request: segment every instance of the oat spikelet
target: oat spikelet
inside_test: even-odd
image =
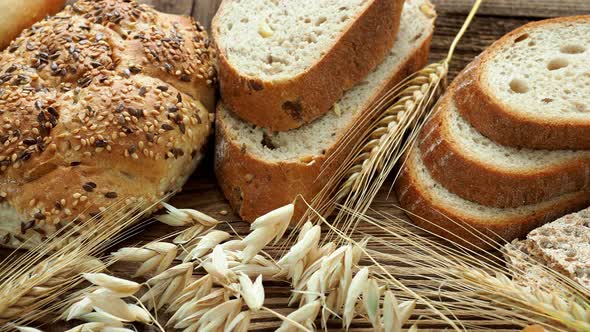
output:
[[[168,269],[148,280],[146,283],[149,287],[149,289],[140,299],[149,309],[153,308],[157,310],[170,303],[176,299],[176,298],[192,280],[192,273],[194,268],[194,264],[189,262],[178,265]]]
[[[116,261],[131,262],[140,262],[142,263],[135,273],[134,277],[144,276],[148,274],[159,274],[169,268],[177,256],[178,248],[175,244],[164,242],[152,242],[140,248],[128,247],[119,249],[119,250],[111,255]]]
[[[273,240],[276,242],[282,238],[289,225],[294,212],[294,204],[289,204],[272,211],[256,219],[251,226],[251,231],[246,238],[244,238],[242,242],[244,246],[243,255],[243,261],[247,262],[257,254]]]
[[[135,331],[126,327],[129,324],[136,322],[146,324],[154,323],[157,324],[149,313],[144,307],[128,302],[140,289],[141,285],[135,282],[115,277],[101,273],[85,273],[84,278],[94,285],[79,292],[71,301],[71,305],[65,310],[61,317],[64,320],[79,320],[87,322],[73,328],[67,331],[101,331],[105,330],[122,331]]]
[[[180,209],[176,208],[168,203],[162,202],[162,206],[167,210],[166,214],[155,216],[155,219],[161,222],[174,227],[196,225],[202,226],[204,228],[209,228],[214,227],[221,222],[212,217],[199,211],[192,209]]]
[[[0,331],[9,331],[11,324],[20,325],[37,320],[46,315],[61,310],[61,306],[58,302],[63,299],[66,294],[83,281],[81,273],[99,272],[105,268],[104,264],[91,256],[99,253],[105,246],[125,236],[119,233],[126,228],[138,222],[143,215],[153,207],[136,201],[131,208],[122,200],[114,203],[99,215],[80,224],[70,223],[37,247],[21,255],[14,253],[0,264]],[[101,222],[96,223],[96,218],[101,218]]]
[[[384,330],[389,331],[397,331],[409,318],[413,310],[415,302],[404,302],[399,305],[391,291],[385,292],[385,300],[381,300],[384,293],[384,288],[378,285],[377,280],[369,277],[369,270],[366,266],[357,271],[357,266],[362,256],[362,250],[358,247],[351,244],[337,247],[331,242],[319,247],[320,229],[319,225],[313,226],[308,222],[301,228],[298,240],[284,256],[279,260],[278,264],[287,271],[287,278],[293,284],[293,293],[290,300],[291,305],[298,302],[300,308],[287,317],[311,330],[311,324],[321,312],[321,319],[322,327],[326,327],[328,318],[332,316],[343,318],[343,328],[348,329],[353,319],[360,314],[358,308],[364,308],[364,312],[376,331]],[[293,323],[285,320],[280,330],[294,329]],[[359,245],[363,247],[368,243],[362,240]]]

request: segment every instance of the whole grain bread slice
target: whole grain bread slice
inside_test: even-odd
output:
[[[519,147],[546,149],[590,149],[590,102],[588,98],[590,94],[590,16],[577,16],[552,19],[531,23],[517,29],[497,41],[470,65],[465,78],[457,91],[457,102],[459,110],[470,123],[484,135],[504,145]]]
[[[590,207],[579,212],[567,215],[534,230],[528,234],[526,239],[521,241],[517,241],[512,245],[507,245],[507,247],[514,246],[519,247],[535,259],[553,270],[563,274],[579,283],[590,290]],[[508,258],[511,259],[514,255],[508,251]]]
[[[456,96],[453,85],[439,103],[432,118],[427,122],[419,137],[419,145],[424,163],[434,179],[452,192],[465,199],[489,206],[500,207],[514,207],[538,203],[564,194],[588,189],[590,185],[590,151],[522,149],[500,145],[482,135],[465,120],[457,109],[454,98]]]
[[[393,45],[398,30],[403,0],[333,0],[311,1],[297,0],[283,1],[245,0],[224,0],[212,22],[212,33],[219,51],[219,77],[221,94],[226,106],[241,118],[256,125],[276,131],[282,131],[299,127],[328,112],[334,103],[342,97],[344,92],[360,81],[383,60]]]
[[[334,106],[334,110],[315,121],[300,128],[285,132],[274,133],[252,125],[234,116],[223,104],[219,104],[216,122],[216,143],[215,168],[220,186],[233,207],[243,219],[250,221],[267,212],[293,201],[300,194],[310,201],[323,187],[327,180],[335,171],[339,161],[351,148],[342,145],[348,135],[359,135],[363,130],[350,130],[364,114],[370,104],[390,88],[412,73],[423,67],[427,61],[429,47],[433,29],[434,19],[429,2],[425,0],[412,0],[406,2],[396,44],[389,52],[384,61],[361,82],[347,92]],[[324,164],[329,157],[333,161]]]
[[[488,207],[462,198],[446,189],[432,177],[424,164],[418,148],[414,147],[408,153],[400,175],[395,184],[395,188],[401,207],[408,211],[412,220],[420,226],[444,237],[459,243],[482,249],[489,249],[491,241],[485,239],[484,235],[496,240],[500,238],[507,241],[523,236],[533,229],[566,214],[583,208],[590,203],[590,192],[580,192],[565,194],[540,203],[511,208]]]

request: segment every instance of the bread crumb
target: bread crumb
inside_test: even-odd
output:
[[[228,215],[228,211],[226,210],[222,210],[218,212],[220,213],[219,214],[223,216],[224,216]]]

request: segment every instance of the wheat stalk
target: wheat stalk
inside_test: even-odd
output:
[[[137,201],[135,206],[129,206],[122,200],[113,204],[99,215],[78,225],[73,222],[51,236],[45,241],[21,256],[14,252],[0,264],[0,331],[9,331],[11,326],[25,324],[59,310],[59,306],[56,302],[84,280],[80,273],[89,272],[98,272],[106,266],[92,257],[99,253],[108,245],[119,240],[128,234],[120,234],[122,230],[134,224],[148,211],[153,208]]]
[[[411,146],[425,118],[443,91],[448,74],[448,68],[456,47],[479,7],[481,0],[476,0],[460,31],[456,36],[445,59],[427,66],[409,77],[386,93],[367,111],[367,115],[357,126],[366,129],[359,142],[344,144],[352,146],[351,152],[346,155],[334,174],[320,192],[314,198],[311,205],[324,216],[329,215],[336,207],[338,203],[354,211],[365,213],[389,175],[406,150]],[[332,223],[347,234],[352,234],[358,223],[354,214],[344,213],[340,209]],[[333,154],[325,164],[329,165],[342,155],[338,152]],[[308,211],[302,220],[314,216],[313,212]],[[432,9],[425,6],[422,10],[430,14]],[[333,233],[325,239],[340,238]]]
[[[564,330],[590,331],[590,302],[588,302],[588,291],[575,285],[573,281],[548,269],[530,258],[523,263],[542,271],[549,283],[543,284],[524,285],[507,277],[510,273],[503,264],[487,255],[459,245],[452,247],[443,245],[430,238],[420,235],[403,220],[389,215],[382,215],[382,220],[364,215],[356,214],[360,219],[381,230],[388,236],[387,240],[375,238],[371,239],[388,250],[371,251],[368,255],[387,261],[394,265],[401,264],[411,267],[412,286],[408,285],[414,292],[429,299],[430,304],[442,311],[475,311],[483,318],[500,319],[524,326],[536,324],[556,330]],[[377,278],[388,285],[398,285],[399,280],[384,271]],[[452,303],[444,303],[441,298],[453,299]],[[425,280],[424,284],[416,284],[415,279]],[[481,235],[482,241],[493,242]],[[519,274],[525,272],[519,269],[513,272]]]

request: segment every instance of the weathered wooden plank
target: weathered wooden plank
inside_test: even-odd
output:
[[[486,15],[516,17],[551,17],[590,14],[590,1],[586,0],[490,0],[484,0],[478,13],[481,15]],[[467,13],[471,8],[474,0],[431,0],[437,5],[437,9],[441,12],[456,13]]]

